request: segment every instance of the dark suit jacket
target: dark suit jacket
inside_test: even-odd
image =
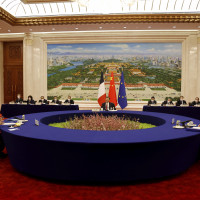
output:
[[[52,103],[59,104],[60,104],[62,103],[58,100],[52,100]]]
[[[18,97],[15,102],[16,103],[22,103],[23,101],[23,99],[22,98],[18,99]]]
[[[48,101],[45,99],[43,99],[43,102],[40,98],[39,103],[48,104]]]
[[[109,102],[109,110],[116,110],[115,105],[113,103]],[[103,110],[106,110],[106,102],[102,104],[101,108],[103,108]],[[108,110],[108,109],[107,108],[107,110]]]
[[[148,100],[148,105],[155,104],[157,104],[157,101],[155,99],[152,103],[151,99],[149,102]]]
[[[176,103],[176,106],[179,106],[183,104],[184,105],[186,105],[187,104],[185,100],[181,101],[182,100],[178,100]]]
[[[200,100],[199,102],[194,101],[190,104],[191,106],[200,105]]]
[[[34,100],[28,101],[30,100],[27,100],[27,104],[35,104],[35,101]]]
[[[168,103],[168,101],[164,101],[161,105],[161,106],[168,105],[174,105],[172,101]]]
[[[72,99],[70,100],[67,99],[67,101],[66,99],[64,103],[67,103],[74,104],[74,101]]]

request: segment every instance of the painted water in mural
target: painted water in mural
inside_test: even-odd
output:
[[[181,91],[181,76],[182,54],[182,47],[181,43],[91,43],[87,44],[48,44],[47,49],[48,98],[50,99],[55,95],[62,99],[66,99],[69,94],[75,99],[86,100],[96,100],[97,98],[99,84],[101,71],[103,70],[107,94],[109,90],[110,75],[112,71],[114,74],[117,93],[118,93],[121,71],[123,70],[125,79],[127,96],[128,100],[146,100],[153,96],[155,96],[157,100],[162,100],[167,97],[175,98],[179,96]]]

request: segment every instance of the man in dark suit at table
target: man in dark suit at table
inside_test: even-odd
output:
[[[197,98],[196,96],[195,101],[194,101],[189,105],[194,106],[200,106],[200,102],[198,96]]]
[[[16,98],[15,103],[19,103],[17,104],[22,103],[23,103],[23,99],[21,98],[21,94],[17,94],[17,100]]]
[[[48,104],[48,101],[43,97],[45,96],[41,96],[40,101],[39,99],[39,103],[44,104]]]
[[[176,103],[176,106],[186,105],[187,103],[184,99],[183,95],[182,97],[181,95],[180,98]]]
[[[114,103],[110,102],[109,103],[110,99],[109,97],[106,97],[106,102],[103,103],[101,107],[101,109],[102,107],[104,111],[112,110],[116,110]]]
[[[52,103],[58,104],[62,104],[61,103],[58,99],[57,96],[54,96],[54,100],[53,98]]]
[[[161,105],[161,106],[174,105],[171,98],[168,98],[168,99],[164,101]]]
[[[157,104],[157,100],[156,102],[154,95],[153,97],[152,95],[151,100],[148,101],[148,106],[150,106],[152,104]]]
[[[69,94],[68,99],[66,99],[64,103],[73,104],[74,104],[74,101],[72,100],[70,95]]]

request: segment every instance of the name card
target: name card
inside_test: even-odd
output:
[[[39,126],[39,120],[36,120],[35,118],[35,125]]]

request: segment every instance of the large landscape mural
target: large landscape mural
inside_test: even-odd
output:
[[[181,78],[182,48],[181,43],[91,43],[86,44],[48,44],[47,49],[48,98],[49,100],[55,95],[64,100],[69,95],[71,95],[73,99],[82,100],[96,100],[97,98],[101,70],[103,70],[107,94],[109,90],[110,75],[113,70],[117,93],[118,93],[121,71],[123,70],[125,79],[127,96],[128,100],[148,100],[153,94],[157,100],[162,100],[167,97],[177,98],[180,94],[181,88]]]

